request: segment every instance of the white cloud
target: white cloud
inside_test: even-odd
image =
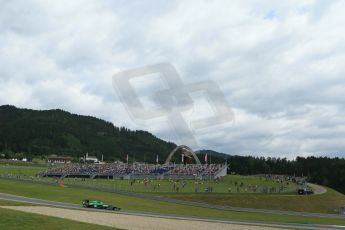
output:
[[[42,1],[19,1],[0,1],[0,104],[12,104],[22,107],[42,109],[60,108],[77,113],[94,115],[131,128],[148,130],[166,139],[178,141],[165,118],[148,121],[144,126],[133,122],[112,87],[112,75],[118,71],[153,64],[164,61],[173,63],[186,84],[207,80],[212,80],[218,83],[235,113],[235,122],[193,131],[201,148],[213,149],[229,153],[266,155],[291,157],[301,154],[331,155],[344,156],[341,138],[345,138],[344,81],[345,67],[344,27],[345,16],[342,12],[345,3],[341,1],[292,1],[286,2],[268,1],[259,3],[254,1],[172,1],[160,3],[156,1]],[[194,110],[186,111],[188,120],[203,117],[199,113],[208,114],[206,104],[202,102]],[[152,92],[159,90],[153,83]]]

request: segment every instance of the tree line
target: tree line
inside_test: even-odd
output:
[[[233,172],[237,174],[245,175],[262,174],[282,174],[303,177],[307,177],[310,182],[328,186],[337,190],[345,194],[345,158],[316,157],[312,156],[308,157],[297,157],[293,160],[289,160],[285,158],[259,157],[247,156],[229,155],[220,153],[210,150],[203,150],[198,152],[200,160],[206,154],[212,157],[212,163],[222,163],[227,162],[229,165],[229,173]]]

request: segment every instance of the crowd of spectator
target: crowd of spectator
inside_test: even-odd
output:
[[[93,175],[127,175],[131,174],[140,175],[146,175],[150,174],[159,175],[165,174],[170,175],[191,175],[198,176],[209,175],[213,175],[223,167],[223,165],[213,164],[198,165],[196,164],[168,164],[161,165],[138,163],[131,164],[119,163],[106,163],[104,164],[67,164],[62,167],[49,169],[41,173],[42,176],[52,176],[75,175],[84,175],[88,176]]]
[[[181,164],[177,165],[171,170],[166,173],[169,174],[188,175],[210,175],[214,174],[218,171],[223,167],[223,165],[215,164],[190,164],[186,165]]]

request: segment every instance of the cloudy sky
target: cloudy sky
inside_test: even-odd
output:
[[[184,144],[183,137],[175,132],[170,118],[165,116],[142,120],[132,116],[123,99],[111,83],[113,75],[123,71],[164,62],[173,65],[184,85],[213,81],[221,90],[235,118],[223,123],[198,129],[189,128],[198,144],[195,148],[211,149],[232,154],[294,157],[298,155],[312,155],[345,156],[345,26],[344,1],[220,1],[126,1],[77,1],[33,1],[25,0],[14,1],[0,0],[0,104],[10,104],[20,107],[36,109],[50,109],[59,108],[75,113],[96,116],[112,122],[118,126],[147,130],[164,139]],[[154,93],[167,88],[159,75],[146,75],[130,81],[144,107],[150,111],[160,107],[155,103]],[[206,92],[192,92],[193,106],[183,111],[183,117],[188,127],[193,120],[215,115]]]

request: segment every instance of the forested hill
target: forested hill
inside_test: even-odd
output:
[[[120,160],[124,161],[128,152],[130,160],[140,161],[155,162],[156,158],[156,153],[160,155],[160,161],[164,160],[170,152],[176,145],[162,140],[145,131],[134,131],[121,127],[116,127],[111,123],[103,120],[88,116],[75,115],[61,110],[47,110],[41,111],[26,109],[20,109],[13,106],[0,106],[0,153],[8,155],[18,153],[25,153],[26,157],[32,157],[52,154],[65,155],[76,157],[81,157],[87,152],[91,155],[95,155],[100,158],[103,153],[105,160]]]

